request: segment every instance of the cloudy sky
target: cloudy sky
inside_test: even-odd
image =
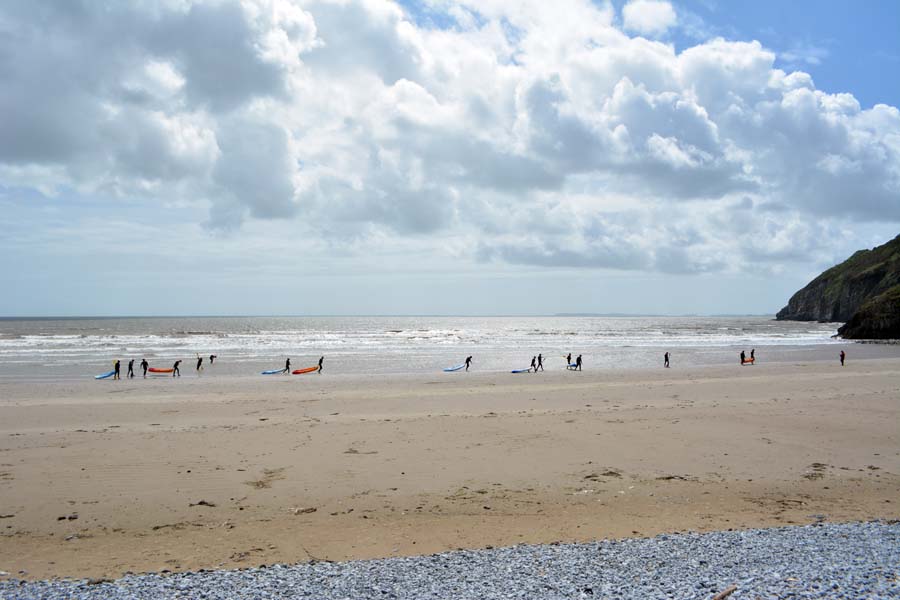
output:
[[[899,4],[891,0],[856,2],[499,0],[133,0],[8,0],[0,5],[0,315],[271,314],[538,314],[564,312],[691,313],[772,313],[821,269],[900,234],[900,79]]]

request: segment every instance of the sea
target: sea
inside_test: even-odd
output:
[[[482,316],[429,316],[236,317],[34,318],[0,318],[0,379],[85,379],[110,370],[114,360],[121,359],[123,376],[128,360],[146,358],[153,367],[170,367],[179,358],[184,376],[194,376],[197,355],[204,357],[204,376],[245,376],[282,367],[289,357],[293,368],[312,366],[324,355],[324,374],[393,375],[435,372],[462,363],[467,356],[473,356],[472,369],[481,372],[502,372],[529,367],[532,357],[541,353],[546,369],[565,369],[566,355],[583,356],[584,369],[641,369],[662,367],[664,351],[670,353],[672,367],[737,364],[739,352],[755,350],[758,361],[833,360],[849,343],[834,337],[839,323],[775,321],[772,316]],[[868,349],[866,353],[899,355],[895,346],[889,350]],[[214,354],[218,359],[210,367],[209,356]]]

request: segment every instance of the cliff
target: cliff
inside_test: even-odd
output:
[[[896,285],[883,293],[865,302],[859,309],[838,331],[839,335],[848,339],[900,339],[900,285]]]
[[[826,322],[848,322],[864,304],[900,284],[900,234],[892,240],[871,250],[860,250],[842,263],[827,270],[791,297],[787,306],[777,313],[777,320],[812,320]],[[868,309],[870,315],[881,314],[877,303]],[[854,327],[851,332],[867,328],[861,324]],[[900,337],[899,335],[881,337]]]

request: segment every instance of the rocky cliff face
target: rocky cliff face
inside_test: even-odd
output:
[[[900,339],[900,284],[864,303],[860,308],[838,331],[839,335],[848,339]]]
[[[859,251],[842,263],[827,270],[791,297],[787,306],[777,313],[777,320],[809,320],[833,322],[848,322],[866,302],[900,284],[900,235],[885,244],[870,250]]]

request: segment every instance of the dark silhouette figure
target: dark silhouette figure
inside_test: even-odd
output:
[[[143,357],[140,365],[143,371],[143,378],[146,378],[147,374],[147,369],[149,368],[149,364],[147,360]]]
[[[536,363],[536,358],[534,355],[531,360],[530,367],[531,371],[536,373],[537,372]]]
[[[176,360],[173,366],[173,377],[177,377],[176,376],[180,377],[180,372],[179,367],[181,362],[182,362],[179,358],[179,360]]]
[[[544,370],[542,362],[542,356],[540,353],[537,357],[537,368],[535,372],[536,372],[538,368],[539,370],[543,371]]]
[[[198,353],[196,366],[196,370],[199,374],[203,367],[202,368],[203,357],[200,357]]]
[[[120,362],[117,358],[114,364],[114,379],[118,380],[119,378],[120,380]]]
[[[472,356],[468,356],[465,361],[465,371],[468,371],[471,363],[472,361]]]
[[[283,373],[288,373],[290,370],[291,363],[290,358],[288,358],[286,359],[285,368],[283,369]]]
[[[134,372],[133,367],[134,363],[134,359],[131,359],[128,364],[128,368],[127,377],[129,378],[133,378],[134,376]]]
[[[755,361],[755,349],[751,349],[750,357],[751,361]]]
[[[571,353],[569,353],[566,358],[566,365],[569,369],[572,364],[572,357]]]
[[[669,368],[670,366],[669,353],[667,350],[664,355],[664,366],[665,368]]]
[[[581,371],[582,369],[582,356],[578,355],[576,359],[576,365],[575,370]]]
[[[214,360],[218,357],[216,355],[212,354],[209,357],[209,361],[210,365],[214,364]]]
[[[841,350],[839,355],[841,366],[844,366],[846,354],[845,353],[843,350]]]
[[[323,367],[324,356],[321,356],[318,362],[318,369],[317,373],[320,374],[322,373]]]
[[[745,362],[746,358],[745,352],[742,350],[740,354],[740,359],[742,366]]]

